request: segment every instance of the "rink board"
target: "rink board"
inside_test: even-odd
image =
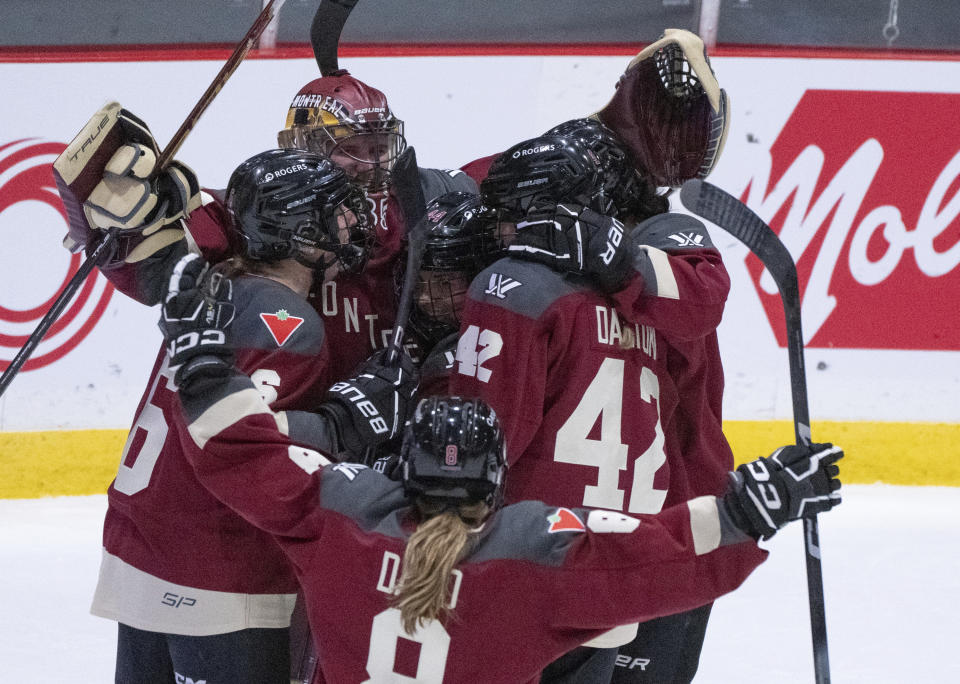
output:
[[[802,287],[808,385],[815,440],[834,439],[847,447],[852,481],[958,485],[954,463],[944,463],[960,427],[960,268],[959,141],[943,132],[953,130],[960,105],[960,62],[949,60],[868,60],[833,55],[829,58],[718,56],[712,62],[734,105],[726,152],[709,180],[742,198],[780,233],[797,260]],[[162,147],[221,65],[214,59],[152,61],[0,63],[0,241],[0,367],[5,367],[81,260],[59,246],[66,227],[49,171],[53,159],[93,112],[113,98],[147,120]],[[0,400],[0,487],[9,482],[3,496],[96,492],[108,484],[160,342],[155,311],[116,294],[99,275],[71,307]],[[454,167],[540,133],[559,121],[594,111],[606,102],[628,56],[350,57],[342,61],[356,76],[383,86],[424,166]],[[735,239],[710,226],[733,283],[719,335],[727,383],[724,407],[730,439],[741,458],[752,457],[792,438],[790,390],[778,297],[755,261]],[[242,64],[177,155],[197,171],[204,186],[222,187],[235,164],[274,143],[292,95],[317,73],[310,58],[252,59]],[[12,477],[16,462],[50,472],[37,481]],[[894,465],[918,462],[908,473]]]

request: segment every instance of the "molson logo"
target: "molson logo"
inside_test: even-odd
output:
[[[9,142],[0,141],[0,238],[4,246],[0,256],[0,371],[4,371],[53,304],[58,294],[77,271],[84,258],[82,253],[70,254],[59,245],[66,230],[66,215],[53,178],[53,161],[66,147],[65,143],[23,139]],[[95,269],[23,366],[22,372],[44,367],[65,356],[85,338],[101,318],[113,292],[113,286]],[[63,271],[59,275],[57,263]]]
[[[796,261],[801,288],[804,336],[810,347],[934,350],[960,350],[960,138],[956,134],[960,94],[829,91],[806,91],[770,150],[770,166],[756,172],[742,199],[776,230]],[[785,346],[784,318],[774,282],[751,253],[746,262],[780,346]]]

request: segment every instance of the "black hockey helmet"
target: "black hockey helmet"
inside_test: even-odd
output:
[[[524,215],[532,205],[565,202],[581,204],[601,213],[607,208],[604,192],[603,168],[598,156],[578,138],[570,135],[544,135],[514,145],[494,160],[485,179],[481,182],[481,193],[485,201],[505,211],[505,217],[516,219]]]
[[[483,202],[479,195],[457,191],[438,196],[428,204],[423,224],[418,227],[426,229],[416,291],[408,325],[427,347],[432,347],[446,336],[455,332],[459,329],[460,314],[469,284],[480,271],[504,254],[504,248],[495,211]],[[405,263],[402,259],[398,265],[396,283],[398,294],[404,279]]]
[[[339,260],[345,272],[359,271],[365,263],[375,234],[367,218],[367,205],[363,191],[349,181],[343,169],[321,155],[301,150],[275,149],[259,153],[239,165],[230,178],[226,192],[226,207],[241,243],[243,255],[254,261],[274,261],[291,258],[321,271]],[[316,248],[331,253],[332,257],[317,262],[303,256],[303,248]]]
[[[404,489],[409,497],[423,497],[442,503],[458,505],[482,501],[493,509],[498,508],[502,502],[507,463],[503,433],[495,412],[483,400],[455,397],[429,397],[420,401],[405,432],[401,451],[400,464]]]
[[[602,186],[602,196],[598,196],[597,203],[600,208],[592,207],[600,213],[614,217],[634,213],[633,208],[637,201],[637,196],[648,185],[640,175],[627,149],[606,126],[594,118],[582,118],[567,121],[547,131],[546,135],[557,135],[574,137],[588,146],[597,156],[601,165],[601,172],[599,180]]]

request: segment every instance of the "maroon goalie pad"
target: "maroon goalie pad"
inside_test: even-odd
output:
[[[728,97],[719,87],[707,60],[702,41],[690,32],[668,29],[663,38],[643,50],[630,64],[618,83],[612,100],[594,116],[613,131],[631,151],[638,166],[656,181],[659,186],[678,187],[689,179],[705,177],[712,169],[722,149],[727,127]]]
[[[54,162],[54,176],[61,199],[66,210],[68,222],[68,232],[63,244],[73,253],[83,249],[90,240],[93,231],[84,214],[83,205],[97,184],[102,180],[105,166],[114,154],[122,145],[133,142],[149,146],[159,155],[155,142],[146,124],[115,102],[109,102],[94,115]]]

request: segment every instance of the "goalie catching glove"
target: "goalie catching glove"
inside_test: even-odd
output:
[[[385,350],[380,350],[364,361],[350,379],[334,384],[327,392],[324,403],[319,407],[319,412],[329,418],[336,426],[341,450],[350,452],[357,458],[362,456],[365,448],[386,442],[397,434],[403,427],[412,406],[412,398],[418,387],[419,375],[412,358],[406,352],[402,353],[396,366],[384,366]]]
[[[558,271],[581,275],[590,278],[602,292],[611,293],[621,289],[633,273],[633,256],[636,249],[632,240],[624,234],[624,225],[618,220],[599,214],[591,209],[572,204],[559,204],[554,207],[532,207],[523,220],[517,223],[516,237],[508,249],[510,255],[542,263]]]
[[[224,332],[233,320],[235,310],[232,301],[232,282],[218,273],[210,273],[208,264],[196,254],[188,254],[178,261],[170,278],[159,325],[166,342],[170,369],[175,371],[175,380],[180,392],[186,395],[198,395],[208,387],[210,380],[219,380],[231,372],[234,359],[233,349],[228,343]]]
[[[786,523],[829,510],[841,502],[838,460],[843,457],[842,449],[829,443],[804,445],[793,445],[779,448],[768,458],[761,458],[742,465],[730,474],[730,486],[723,499],[730,516],[737,526],[755,538],[769,539]]]

